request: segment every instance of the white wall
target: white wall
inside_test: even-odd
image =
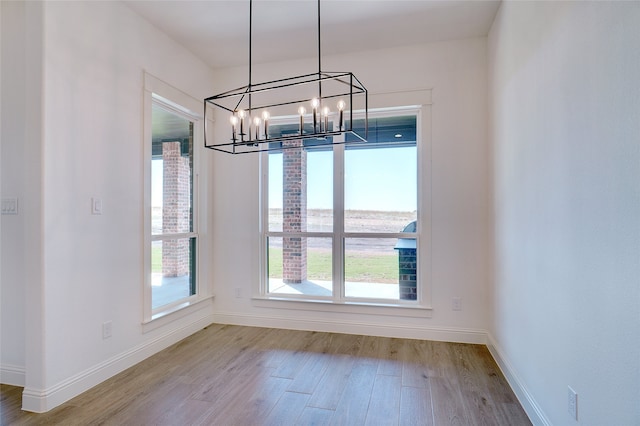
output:
[[[143,71],[147,72],[197,99],[208,94],[213,75],[206,65],[119,2],[27,2],[36,10],[24,30],[40,49],[31,58],[27,49],[26,68],[34,70],[38,84],[31,88],[42,102],[30,106],[43,111],[42,134],[33,135],[26,125],[17,125],[15,132],[27,133],[25,148],[11,144],[12,156],[5,156],[4,126],[2,163],[3,191],[34,200],[34,207],[26,203],[20,217],[11,218],[21,224],[14,233],[6,232],[6,216],[3,216],[3,291],[7,283],[27,288],[24,300],[16,290],[4,303],[16,305],[16,318],[27,317],[23,338],[20,332],[8,336],[17,342],[23,341],[27,352],[10,351],[17,365],[22,361],[26,371],[26,385],[23,402],[25,408],[36,411],[46,410],[211,322],[211,303],[165,326],[143,333],[142,327],[143,239]],[[103,215],[94,217],[90,214],[91,196],[103,199]],[[113,321],[113,338],[102,340],[102,322]],[[42,227],[35,236],[25,229],[30,218]],[[27,249],[30,244],[41,248],[41,262],[36,249],[33,258]],[[33,110],[26,109],[18,118],[29,121]],[[5,248],[20,245],[24,250],[13,252]],[[5,274],[17,280],[5,280]]]
[[[631,425],[640,423],[640,159],[640,30],[640,2],[504,2],[490,31],[489,42],[490,137],[492,144],[495,251],[491,331],[495,347],[535,422],[561,425],[576,424],[567,411],[567,385],[578,393],[579,425]]]
[[[212,190],[214,209],[215,260],[216,320],[246,324],[391,335],[467,341],[476,339],[483,342],[487,323],[487,304],[488,186],[486,127],[486,39],[480,38],[382,50],[371,50],[343,56],[323,57],[324,69],[334,71],[353,71],[373,96],[381,93],[432,89],[432,118],[429,177],[425,190],[431,194],[427,214],[432,218],[431,253],[424,253],[425,264],[432,268],[425,275],[430,287],[433,310],[432,318],[412,318],[372,314],[326,313],[306,309],[282,310],[258,306],[250,299],[259,279],[259,178],[258,157],[245,155],[234,157],[214,152],[214,186]],[[257,65],[253,69],[253,83],[275,78],[313,72],[317,63],[314,59],[307,61]],[[218,92],[247,84],[247,69],[220,70],[216,83]],[[452,297],[463,298],[463,311],[451,311]],[[240,288],[243,298],[235,298],[235,288]]]
[[[28,293],[33,296],[40,290],[41,276],[41,176],[41,100],[42,17],[40,4],[27,2],[2,2],[2,23],[0,27],[2,32],[2,113],[2,197],[17,198],[19,215],[2,215],[2,230],[0,362],[1,382],[24,386],[26,358],[41,351],[40,336],[34,336],[31,352],[27,352],[25,336],[26,324],[39,324],[42,318],[40,301],[37,297],[32,299],[31,314],[27,317],[25,299]]]

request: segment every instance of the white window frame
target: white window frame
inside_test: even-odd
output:
[[[333,241],[333,295],[329,297],[301,296],[297,295],[268,293],[268,236],[273,233],[269,232],[268,184],[268,152],[263,152],[260,159],[261,173],[261,220],[260,281],[252,302],[255,306],[357,313],[370,313],[417,317],[431,317],[431,294],[429,285],[431,274],[430,213],[431,121],[430,91],[427,90],[429,101],[422,105],[400,106],[369,110],[369,117],[384,116],[403,116],[415,114],[417,123],[416,143],[417,155],[417,232],[409,234],[403,233],[355,233],[345,232],[336,226],[344,223],[344,183],[342,173],[344,173],[344,145],[334,145],[333,167],[334,203],[333,209],[334,221],[334,230],[328,233],[302,233],[301,236],[314,237],[331,237]],[[418,254],[417,289],[417,301],[380,299],[344,298],[344,283],[335,279],[341,275],[344,251],[335,246],[352,237],[416,238]]]
[[[204,280],[201,264],[201,260],[207,258],[202,250],[205,246],[200,239],[202,228],[200,222],[200,218],[205,216],[201,210],[200,167],[202,154],[204,119],[201,113],[201,102],[145,72],[144,79],[144,129],[143,133],[144,159],[144,251],[143,259],[144,263],[143,294],[143,324],[145,333],[158,325],[158,319],[187,314],[203,301],[212,297],[208,286],[202,284]],[[151,190],[152,138],[152,107],[155,104],[181,117],[193,122],[193,226],[192,232],[187,233],[152,235],[151,222]],[[195,277],[195,294],[166,305],[152,309],[151,243],[155,240],[173,239],[178,238],[195,238],[195,252],[196,265],[194,273]]]

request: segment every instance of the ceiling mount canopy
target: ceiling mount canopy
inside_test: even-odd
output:
[[[297,145],[282,143],[289,140],[299,140],[313,146],[366,142],[368,127],[368,91],[352,72],[323,72],[321,65],[321,17],[320,0],[317,1],[318,69],[313,73],[258,83],[252,82],[252,46],[253,0],[249,0],[249,50],[248,85],[205,98],[204,103],[205,118],[212,108],[217,117],[223,117],[228,124],[227,131],[214,133],[205,127],[205,147],[215,150],[233,154],[278,150]],[[297,123],[297,130],[286,132],[276,131],[278,125]],[[358,126],[360,132],[354,128],[354,114],[364,121],[364,126]]]

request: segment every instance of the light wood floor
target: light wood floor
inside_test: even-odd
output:
[[[414,340],[222,325],[212,325],[47,413],[35,414],[20,411],[21,388],[3,385],[1,399],[2,425],[62,424],[67,425],[312,425],[527,425],[531,424],[485,346]]]

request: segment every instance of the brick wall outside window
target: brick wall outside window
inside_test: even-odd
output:
[[[307,232],[307,153],[302,147],[302,140],[283,141],[283,146],[298,147],[283,150],[283,232]],[[283,282],[288,283],[300,283],[307,280],[307,239],[300,237],[283,237]]]
[[[190,232],[191,201],[190,196],[190,169],[189,158],[181,156],[181,142],[164,142],[163,148],[163,234]],[[189,246],[189,239],[182,239],[178,240],[164,240],[162,246],[162,269],[164,277],[174,277],[187,275],[190,271]]]

